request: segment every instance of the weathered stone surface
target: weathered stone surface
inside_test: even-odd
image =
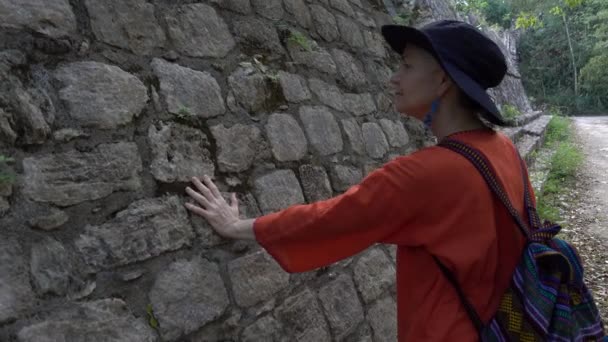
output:
[[[351,47],[355,49],[363,47],[365,44],[364,39],[360,30],[357,24],[352,20],[343,16],[337,15],[337,23],[342,39]]]
[[[248,169],[251,165],[259,148],[261,141],[261,132],[256,126],[250,125],[237,124],[229,128],[227,128],[222,125],[218,125],[211,127],[211,132],[216,142],[218,150],[217,162],[220,170],[226,172],[240,172]]]
[[[90,137],[90,134],[87,133],[82,130],[70,128],[64,128],[53,132],[53,139],[57,141],[63,142],[67,142],[77,138],[86,137]]]
[[[277,170],[256,179],[253,184],[254,192],[261,210],[263,214],[266,214],[283,209],[291,205],[305,203],[300,185],[293,171],[289,170]]]
[[[552,116],[548,115],[543,115],[538,119],[531,122],[524,126],[524,132],[536,136],[542,136],[546,131],[548,125],[552,118]]]
[[[10,146],[14,145],[17,138],[17,133],[13,129],[10,122],[12,116],[0,108],[0,141],[9,144]],[[50,133],[50,128],[48,130]]]
[[[86,262],[93,271],[124,265],[154,257],[164,252],[178,249],[190,243],[194,236],[185,208],[177,196],[138,200],[130,204],[128,208],[118,213],[116,217],[99,226],[87,225],[75,244]]]
[[[53,230],[59,227],[68,221],[69,217],[64,211],[54,208],[50,208],[48,213],[43,214],[39,216],[35,216],[28,220],[28,224],[33,228],[44,230],[48,231]]]
[[[370,82],[374,82],[382,88],[386,88],[387,83],[388,84],[393,72],[389,67],[380,61],[376,60],[377,61],[366,60],[365,67]]]
[[[290,54],[294,62],[305,66],[311,68],[318,70],[329,75],[335,75],[337,72],[337,67],[331,56],[325,49],[318,47],[312,51],[307,51],[302,48],[297,46],[291,45],[289,49]]]
[[[245,328],[241,336],[241,342],[275,341],[279,341],[281,334],[281,327],[279,323],[271,316],[264,316],[253,324]]]
[[[281,306],[277,309],[275,314],[283,324],[285,329],[292,341],[305,342],[322,342],[331,340],[321,309],[318,304],[314,294],[308,288],[291,297],[287,298]]]
[[[348,1],[349,0],[330,0],[330,6],[340,11],[350,17],[353,17],[355,14],[353,10]]]
[[[282,19],[284,13],[282,5],[282,0],[250,0],[256,13],[263,17],[273,20],[278,20]]]
[[[362,172],[360,168],[355,167],[346,165],[339,165],[333,165],[331,174],[332,182],[334,189],[338,191],[344,191],[356,184],[360,182],[362,178]]]
[[[47,141],[51,134],[50,121],[45,118],[45,114],[41,109],[30,92],[23,89],[20,82],[13,82],[12,86],[13,88],[9,96],[9,100],[13,105],[16,114],[12,120],[18,122],[23,132],[20,137],[25,144],[41,144]],[[7,122],[6,129],[3,128],[5,139],[14,143],[17,137],[12,137],[13,134],[17,134],[12,130],[11,124]],[[8,114],[3,117],[8,120]]]
[[[147,325],[144,320],[135,318],[123,301],[119,299],[104,299],[97,301],[73,304],[68,308],[58,311],[48,320],[25,327],[20,330],[17,337],[19,342],[44,342],[67,341],[101,341],[124,342],[155,342],[157,338],[152,328]]]
[[[26,311],[35,304],[35,297],[30,284],[29,273],[21,245],[16,239],[9,237],[0,238],[0,323],[4,323],[15,319]]]
[[[168,32],[169,36],[179,51],[189,56],[196,57],[211,57],[220,58],[226,56],[231,49],[235,46],[235,42],[225,22],[211,6],[197,3],[178,6],[170,10],[165,16],[168,27]]]
[[[76,30],[76,20],[68,0],[0,0],[0,27],[9,28],[27,28],[35,31],[55,38],[68,35]]]
[[[313,23],[317,33],[325,40],[329,42],[336,41],[339,37],[339,33],[337,25],[336,20],[333,14],[323,7],[319,5],[311,5],[310,8],[313,20]]]
[[[13,184],[9,182],[0,182],[0,196],[4,196],[6,197],[12,195],[13,191]]]
[[[10,203],[4,197],[0,197],[0,216],[1,216],[8,212],[9,209],[10,211]]]
[[[362,12],[357,11],[356,14],[356,20],[361,24],[369,28],[376,28],[377,26],[375,20],[366,14]]]
[[[358,94],[346,93],[343,97],[344,110],[349,113],[358,116],[366,115],[374,113],[376,110],[376,106],[370,93]]]
[[[217,116],[225,113],[225,106],[220,87],[214,77],[207,72],[203,72],[180,66],[176,64],[167,62],[161,59],[155,58],[151,64],[154,71],[160,81],[160,89],[170,113],[189,116],[189,115],[206,118]]]
[[[391,98],[387,95],[383,93],[378,93],[376,97],[376,100],[378,105],[378,109],[383,112],[390,112],[393,108],[393,104]]]
[[[283,52],[283,48],[280,42],[276,29],[265,21],[252,17],[245,17],[235,20],[233,23],[233,28],[239,42],[246,45],[251,48],[257,49],[262,48],[268,52],[275,54],[281,53]]]
[[[247,307],[269,299],[279,291],[287,287],[289,283],[289,276],[265,251],[259,251],[252,254],[241,257],[232,261],[228,265],[228,270],[231,280],[235,299],[238,305],[242,307]]]
[[[306,164],[300,166],[299,169],[300,178],[302,182],[302,186],[307,200],[310,203],[327,199],[333,195],[332,190],[327,173],[323,167]]]
[[[343,97],[342,93],[338,87],[325,82],[315,78],[309,79],[310,87],[312,91],[322,103],[330,107],[340,111],[344,111]]]
[[[374,341],[387,342],[393,342],[397,340],[397,322],[396,315],[397,313],[396,304],[392,297],[387,297],[374,303],[367,313],[368,318],[373,331]]]
[[[166,38],[164,33],[157,21],[154,15],[154,6],[144,0],[131,0],[118,2],[110,0],[86,0],[85,3],[91,22],[92,29],[97,38],[104,42],[116,46],[128,49],[139,54],[146,54],[155,48],[164,46]]]
[[[148,131],[148,137],[153,157],[150,167],[153,175],[157,180],[167,183],[176,182],[189,182],[192,176],[214,175],[215,169],[210,153],[205,147],[209,145],[207,138],[200,130],[186,126],[174,123],[166,124],[160,123],[158,128],[152,124]]]
[[[147,90],[143,83],[136,77],[115,66],[94,62],[76,62],[59,67],[54,76],[63,84],[63,88],[59,91],[59,97],[66,103],[69,115],[83,125],[109,129],[125,124],[130,123],[134,116],[138,116],[148,100]]]
[[[334,48],[331,52],[338,68],[338,73],[345,85],[349,88],[356,91],[366,86],[368,81],[364,73],[353,56],[342,50]]]
[[[287,101],[296,103],[307,100],[311,99],[312,95],[307,86],[305,79],[298,75],[280,71],[278,74],[279,79],[285,98]]]
[[[339,277],[321,287],[319,291],[319,298],[327,316],[333,335],[336,340],[341,340],[354,331],[364,319],[364,313],[352,280],[348,275],[340,275]]]
[[[350,3],[360,8],[363,8],[363,6],[360,0],[350,0]]]
[[[354,267],[354,278],[358,288],[365,302],[369,303],[377,298],[384,292],[388,290],[395,282],[395,268],[384,252],[376,248],[370,250],[360,257]]]
[[[370,157],[375,158],[381,158],[388,152],[389,146],[385,136],[380,127],[377,123],[366,122],[362,124],[362,134],[367,153]]]
[[[255,113],[263,111],[269,106],[268,102],[272,97],[273,89],[268,85],[267,78],[264,74],[256,71],[253,67],[241,67],[228,77],[228,82],[234,93],[236,99],[247,111]]]
[[[380,119],[380,124],[382,128],[388,139],[390,146],[395,147],[403,147],[409,143],[409,136],[403,125],[402,121],[394,121],[387,119]]]
[[[220,7],[225,8],[238,13],[247,15],[252,13],[252,9],[251,4],[249,0],[211,0],[213,3],[218,3]]]
[[[318,106],[305,106],[300,108],[299,115],[302,122],[309,141],[313,148],[321,155],[328,155],[342,151],[343,145],[340,129],[336,120],[331,112],[324,107]]]
[[[270,142],[273,154],[278,161],[295,161],[304,157],[307,152],[307,141],[303,131],[295,119],[291,115],[285,114],[272,114],[268,119],[266,126],[266,133]]]
[[[114,144],[101,144],[93,151],[84,153],[73,151],[38,157],[28,157],[23,160],[24,176],[24,194],[33,200],[41,202],[49,202],[61,206],[68,206],[90,200],[97,200],[119,190],[134,191],[140,188],[140,179],[138,174],[142,169],[142,163],[135,144],[122,142]]]
[[[299,25],[305,28],[309,28],[312,22],[312,18],[309,10],[304,1],[305,0],[284,0],[284,3],[286,11],[294,16],[296,20]]]
[[[33,246],[31,251],[30,266],[34,287],[40,294],[52,294],[62,296],[66,294],[74,271],[74,265],[68,252],[64,246],[56,240],[48,238]]]
[[[364,30],[363,33],[363,38],[367,47],[367,51],[374,56],[382,58],[386,58],[386,50],[383,44],[383,39],[381,35],[375,32]]]
[[[185,260],[179,260],[169,265],[167,269],[161,272],[157,277],[149,295],[153,308],[155,316],[159,321],[161,334],[164,340],[173,340],[192,332],[221,316],[229,305],[229,299],[217,265],[208,261],[198,258],[189,261]]]
[[[343,119],[341,122],[348,141],[353,151],[359,154],[363,154],[366,152],[365,147],[362,136],[361,128],[355,118],[349,119]]]

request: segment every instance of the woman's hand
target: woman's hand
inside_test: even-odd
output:
[[[231,196],[231,204],[227,203],[216,186],[209,177],[205,175],[202,182],[196,177],[192,177],[192,182],[198,192],[187,186],[186,191],[200,206],[189,203],[185,204],[186,208],[196,214],[205,218],[219,235],[230,238],[239,238],[238,230],[239,222],[238,204],[235,192]]]

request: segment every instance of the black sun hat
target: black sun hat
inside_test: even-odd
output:
[[[429,24],[419,29],[413,27],[397,25],[386,25],[381,27],[384,38],[394,51],[401,54],[408,43],[415,45],[430,52],[438,61],[451,78],[464,93],[484,109],[481,115],[490,122],[497,125],[507,125],[500,112],[486,90],[498,86],[506,75],[507,67],[505,57],[497,44],[473,26],[464,22],[453,20],[441,20]]]

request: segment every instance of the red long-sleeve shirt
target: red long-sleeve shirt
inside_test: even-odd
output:
[[[459,154],[443,148],[433,146],[393,160],[364,178],[362,182],[337,197],[310,204],[293,206],[281,211],[258,218],[254,223],[254,232],[257,240],[278,262],[287,272],[303,272],[327,265],[358,253],[376,243],[397,244],[397,316],[399,341],[477,341],[477,334],[454,289],[441,272],[431,255],[438,256],[455,274],[461,287],[484,321],[488,320],[498,308],[500,297],[508,286],[513,272],[523,250],[525,240],[501,202],[492,193],[479,173],[471,163]],[[500,182],[516,209],[523,215],[523,184],[518,157],[514,145],[505,135],[489,130],[477,130],[451,136],[479,149],[489,160]]]

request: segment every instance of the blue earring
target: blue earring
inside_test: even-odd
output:
[[[434,116],[437,112],[439,105],[440,101],[441,100],[437,99],[432,102],[431,106],[431,110],[425,115],[423,122],[425,126],[429,129],[431,129],[432,121]]]

